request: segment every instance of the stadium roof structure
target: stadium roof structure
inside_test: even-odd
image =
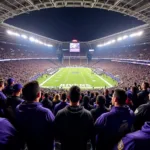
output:
[[[108,36],[98,39],[90,41],[86,41],[84,42],[80,41],[80,43],[89,45],[90,47],[94,47],[98,45],[99,44],[104,43],[115,38],[140,31],[144,31],[144,35],[137,39],[136,42],[140,43],[141,42],[148,42],[150,43],[149,37],[150,37],[150,2],[149,0],[1,0],[0,3],[0,41],[10,41],[14,39],[10,37],[6,34],[6,30],[11,30],[17,32],[17,33],[35,37],[40,40],[44,41],[53,45],[53,46],[64,45],[65,45],[71,42],[69,41],[60,41],[56,40],[36,34],[4,23],[4,21],[8,19],[24,13],[28,13],[32,11],[49,8],[71,7],[95,8],[100,9],[105,9],[109,11],[113,11],[117,12],[134,17],[141,21],[145,22],[145,24],[131,29],[127,30]]]
[[[90,48],[94,48],[98,46],[100,44],[105,43],[111,40],[116,39],[116,42],[118,37],[124,37],[125,35],[129,35],[128,36],[134,33],[141,32],[141,31],[145,33],[141,36],[136,38],[137,37],[132,38],[128,40],[124,40],[126,41],[130,44],[134,44],[139,43],[137,44],[144,43],[150,44],[150,38],[149,40],[150,34],[150,26],[147,24],[146,24],[133,28],[117,33],[101,38],[89,41],[83,41],[85,42],[79,41],[82,45],[88,46]],[[52,44],[55,47],[59,47],[68,48],[68,44],[72,41],[60,41],[56,40],[43,36],[37,34],[32,32],[27,31],[5,23],[1,23],[0,28],[0,42],[13,43],[13,42],[16,43],[16,41],[15,39],[19,37],[15,37],[8,35],[6,31],[10,30],[11,31],[18,33],[21,35],[26,35],[29,37],[34,37],[37,39],[46,43]],[[119,41],[117,42],[112,45],[117,47],[119,43],[124,44],[126,44],[123,42],[119,42]]]
[[[27,13],[31,11],[49,8],[71,7],[76,7],[93,8],[106,9],[106,10],[118,12],[127,15],[132,16],[146,23],[150,24],[150,1],[148,0],[1,0],[0,3],[0,21],[3,22],[7,19],[23,13]]]

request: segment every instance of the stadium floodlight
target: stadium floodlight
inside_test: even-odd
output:
[[[41,41],[37,42],[40,44],[43,44],[43,42]]]
[[[111,43],[115,43],[117,41],[115,40],[111,40]]]
[[[102,47],[103,45],[104,44],[101,44],[97,45],[97,47]]]
[[[8,33],[6,34],[12,35],[14,33],[10,30],[5,31]]]
[[[35,43],[39,43],[39,40],[37,39],[34,40]]]
[[[49,44],[46,45],[49,47],[53,47],[53,45]]]
[[[140,31],[136,34],[139,36],[141,36],[143,33],[143,31]]]
[[[27,35],[22,34],[21,37],[25,39],[29,38],[27,36]]]
[[[31,37],[28,39],[32,42],[34,42],[36,40],[32,37]]]
[[[124,38],[120,37],[116,40],[118,41],[122,41],[123,39]]]
[[[125,35],[121,38],[126,39],[128,38],[128,35]]]
[[[130,37],[133,37],[137,36],[137,33],[134,33],[130,34]]]
[[[20,34],[16,32],[14,32],[14,35],[20,37]]]

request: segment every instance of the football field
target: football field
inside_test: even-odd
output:
[[[89,68],[79,67],[69,67],[67,68],[60,68],[55,74],[51,75],[44,75],[39,78],[38,77],[38,81],[41,87],[48,88],[59,88],[68,89],[73,85],[77,85],[82,89],[94,89],[103,88],[108,87],[106,88],[112,87],[118,84],[117,83],[117,82],[108,76],[106,75],[98,75],[94,73],[91,72],[93,71]]]

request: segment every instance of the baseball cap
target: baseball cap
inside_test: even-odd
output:
[[[16,92],[20,91],[23,87],[21,84],[15,84],[13,87],[13,91]]]
[[[14,81],[14,79],[13,78],[9,78],[7,81],[7,82],[9,85],[13,83]]]

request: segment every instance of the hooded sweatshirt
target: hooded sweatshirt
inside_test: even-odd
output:
[[[129,132],[130,132],[134,119],[134,114],[132,110],[127,106],[123,106],[125,107],[113,107],[110,112],[102,114],[96,121],[95,123],[96,137],[96,144],[97,150],[101,149],[105,149],[110,150],[113,148],[114,144],[116,144],[123,136]]]
[[[117,149],[122,150],[149,150],[150,148],[150,122],[145,122],[145,123],[141,129],[141,130],[128,134],[124,137],[122,139],[114,148],[114,150],[119,150]]]
[[[52,150],[53,148],[53,137],[54,133],[53,128],[53,123],[54,117],[52,113],[49,109],[43,107],[41,103],[35,102],[30,103],[25,101],[26,102],[24,102],[17,106],[16,111],[16,118],[17,124],[25,142],[26,142],[29,150],[34,150],[32,149],[39,150]]]
[[[66,106],[66,107],[58,112],[55,119],[55,134],[56,140],[60,142],[61,144],[61,149],[64,150],[83,150],[87,149],[87,142],[91,139],[92,141],[93,127],[93,119],[91,113],[85,109],[81,106]]]

